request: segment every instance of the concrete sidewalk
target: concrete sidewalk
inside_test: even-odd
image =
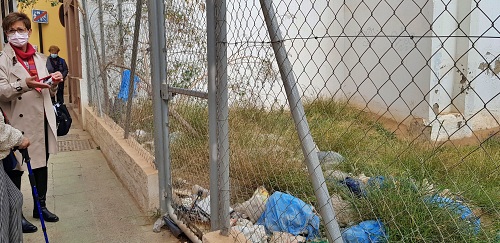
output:
[[[166,228],[159,233],[152,232],[152,227],[156,218],[152,217],[152,213],[142,213],[132,197],[108,166],[105,158],[88,133],[84,131],[78,121],[74,118],[72,127],[69,134],[59,138],[59,154],[50,156],[49,165],[49,176],[47,200],[47,207],[59,216],[60,221],[56,223],[46,223],[48,237],[50,242],[62,243],[119,242],[184,242],[175,238]],[[33,202],[27,173],[24,174],[22,184],[22,191],[24,198],[23,210],[25,217],[40,229],[35,233],[24,234],[24,242],[44,242],[43,232],[39,220],[32,217]]]

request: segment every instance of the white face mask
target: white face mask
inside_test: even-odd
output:
[[[8,41],[13,45],[17,47],[21,47],[28,43],[29,36],[28,33],[20,33],[16,32],[8,36]]]

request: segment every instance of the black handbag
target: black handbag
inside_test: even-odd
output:
[[[12,149],[11,148],[9,155],[3,159],[2,160],[3,166],[5,171],[9,171],[14,169],[16,166],[18,162],[16,158]],[[4,120],[5,124],[9,124],[9,122],[5,114],[1,108],[0,109],[0,110],[4,116]]]
[[[68,110],[66,106],[63,104],[55,103],[57,104],[54,104],[56,118],[57,130],[57,136],[62,136],[66,135],[69,131],[72,123],[72,119]]]

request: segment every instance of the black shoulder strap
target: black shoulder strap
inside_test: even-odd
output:
[[[1,111],[4,117],[4,123],[6,124],[10,124],[8,119],[4,111],[3,112],[3,108],[2,110],[0,106],[0,111]]]

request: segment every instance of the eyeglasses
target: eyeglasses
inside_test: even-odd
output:
[[[13,34],[17,32],[21,34],[23,34],[29,31],[28,30],[28,29],[23,28],[19,28],[17,29],[11,29],[7,31],[7,33],[8,35]]]

